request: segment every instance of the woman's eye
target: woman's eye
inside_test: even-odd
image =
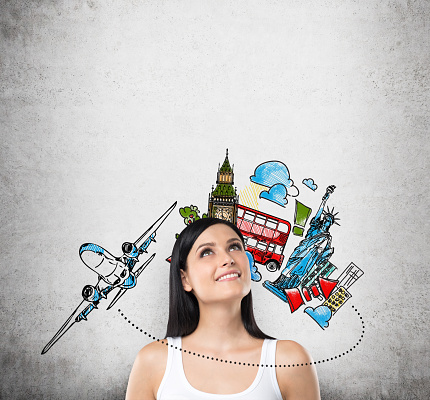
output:
[[[238,243],[235,243],[230,246],[230,250],[242,250],[242,246]]]
[[[200,256],[203,257],[207,256],[211,254],[212,254],[212,250],[210,249],[205,249],[201,252]]]

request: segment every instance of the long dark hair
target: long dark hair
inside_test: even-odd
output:
[[[193,293],[185,291],[182,284],[180,269],[187,270],[186,261],[189,253],[193,245],[202,232],[211,226],[217,224],[224,224],[231,228],[239,237],[245,247],[243,236],[237,226],[227,221],[215,218],[202,218],[187,226],[181,233],[177,239],[173,248],[170,267],[169,292],[169,317],[167,327],[166,337],[186,336],[192,333],[197,327],[200,315],[198,302]],[[254,316],[253,309],[252,296],[251,291],[241,300],[241,315],[242,321],[246,330],[251,336],[261,339],[274,339],[263,333],[257,325]]]

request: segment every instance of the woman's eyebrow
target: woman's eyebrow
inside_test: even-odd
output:
[[[215,246],[215,243],[213,242],[207,242],[209,243],[204,243],[198,246],[196,250],[196,254],[199,249],[200,248],[206,246]]]
[[[213,242],[207,242],[209,243],[204,243],[200,245],[197,247],[196,252],[202,247],[209,246],[213,246],[217,245]],[[230,238],[232,239],[228,239],[227,242],[228,244],[232,242],[240,242],[240,239],[238,238]]]

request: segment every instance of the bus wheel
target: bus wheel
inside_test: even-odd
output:
[[[279,266],[277,262],[273,260],[270,260],[265,264],[266,268],[269,272],[276,272],[278,270]]]

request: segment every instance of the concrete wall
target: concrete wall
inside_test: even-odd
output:
[[[79,303],[83,285],[96,283],[96,276],[79,260],[78,247],[85,242],[96,242],[119,257],[122,241],[133,241],[175,200],[179,206],[195,204],[205,213],[209,190],[215,182],[217,168],[228,147],[230,161],[235,164],[236,186],[243,191],[257,165],[270,159],[285,162],[297,187],[303,178],[313,177],[320,187],[315,194],[301,185],[302,200],[315,210],[327,185],[337,185],[328,205],[339,212],[341,226],[332,227],[334,254],[331,261],[341,269],[354,261],[365,273],[351,290],[353,296],[324,332],[301,311],[294,314],[255,282],[256,314],[264,330],[280,338],[292,338],[304,344],[318,361],[351,349],[361,336],[362,327],[355,306],[365,325],[362,341],[349,355],[317,366],[323,399],[427,399],[430,393],[428,332],[428,224],[429,28],[430,7],[427,1],[175,1],[1,1],[1,6],[1,99],[0,103],[1,221],[1,399],[123,399],[128,377],[136,352],[151,339],[129,325],[119,311],[156,338],[165,335],[168,266],[165,260],[184,221],[175,210],[160,230],[157,243],[151,246],[158,255],[142,275],[138,285],[107,312],[104,305],[74,327],[44,356],[39,353]],[[261,210],[293,221],[294,198],[283,208],[260,199]],[[291,236],[284,253],[290,254],[300,238]],[[274,277],[260,267],[264,280]]]

